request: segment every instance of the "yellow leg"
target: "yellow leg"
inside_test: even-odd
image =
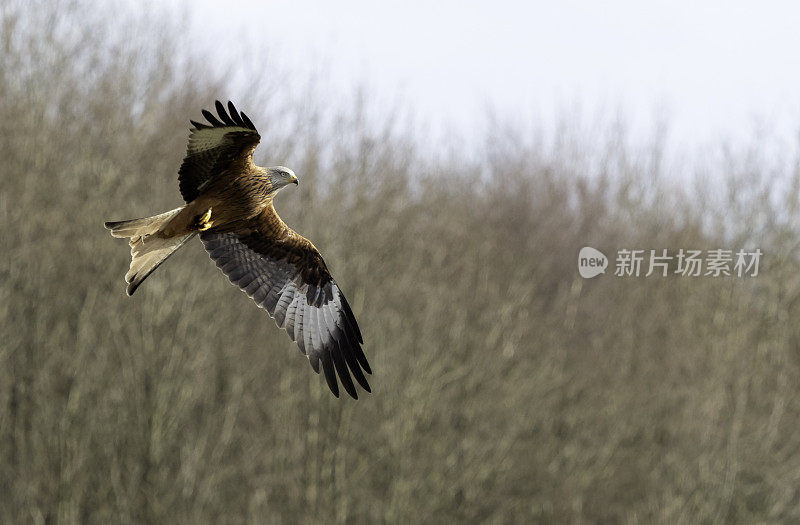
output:
[[[199,219],[198,231],[205,231],[213,226],[213,221],[211,221],[212,210],[210,207]]]

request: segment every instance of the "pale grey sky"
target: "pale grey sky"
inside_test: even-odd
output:
[[[529,2],[502,0],[486,2],[445,0],[441,2],[341,0],[336,1],[290,0],[256,1],[250,0],[195,0],[190,3],[197,32],[220,43],[216,48],[223,57],[238,50],[231,42],[232,28],[242,29],[245,40],[302,76],[325,66],[329,82],[344,89],[360,83],[387,105],[398,99],[424,116],[437,130],[447,126],[464,131],[481,127],[487,104],[509,119],[552,125],[554,117],[577,108],[585,118],[615,114],[620,108],[636,130],[652,128],[656,119],[667,118],[672,142],[685,145],[701,145],[726,139],[747,141],[758,128],[775,134],[777,140],[793,142],[800,127],[800,4],[791,2],[596,1]]]

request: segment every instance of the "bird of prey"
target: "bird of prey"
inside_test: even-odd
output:
[[[187,241],[198,234],[211,258],[233,284],[237,285],[274,319],[296,344],[318,374],[321,364],[327,384],[335,396],[339,395],[337,376],[350,396],[358,398],[351,376],[369,393],[370,388],[363,372],[372,373],[361,347],[363,339],[352,310],[317,249],[311,242],[288,227],[273,208],[273,200],[278,191],[299,181],[291,169],[280,166],[264,168],[254,165],[253,154],[261,138],[250,119],[229,101],[227,107],[216,101],[217,116],[206,110],[201,111],[208,124],[193,121],[186,154],[179,171],[179,188],[186,205],[148,218],[104,223],[114,237],[130,239],[132,260],[126,277],[128,295],[132,295],[145,278]]]

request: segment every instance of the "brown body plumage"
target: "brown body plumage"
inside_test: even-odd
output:
[[[284,328],[319,373],[321,364],[329,387],[338,396],[336,374],[351,397],[357,397],[351,374],[366,391],[371,390],[362,370],[372,373],[361,347],[363,340],[353,313],[315,245],[283,223],[273,205],[273,198],[280,189],[298,181],[292,171],[282,167],[261,168],[255,165],[252,155],[261,138],[250,120],[229,102],[227,113],[222,103],[216,102],[218,118],[206,110],[202,112],[210,124],[194,123],[186,155],[179,172],[179,187],[187,205],[153,217],[105,224],[115,237],[130,238],[132,257],[131,266],[126,278],[129,296],[166,259],[192,237],[199,235],[211,257],[226,275],[274,318],[279,327]]]

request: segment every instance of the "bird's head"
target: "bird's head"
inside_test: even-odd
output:
[[[277,191],[285,186],[293,183],[297,185],[299,180],[291,169],[281,166],[277,166],[266,168],[267,172],[273,191]]]

